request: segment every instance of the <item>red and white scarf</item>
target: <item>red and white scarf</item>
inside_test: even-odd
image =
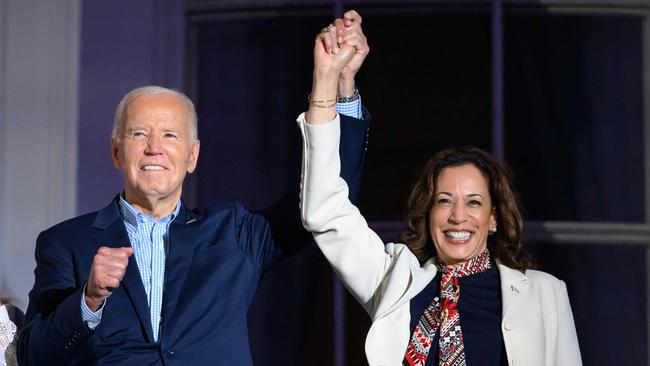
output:
[[[486,248],[482,253],[468,261],[452,267],[448,267],[438,262],[438,269],[442,272],[440,297],[435,297],[431,303],[425,310],[414,331],[405,354],[405,364],[412,366],[424,366],[430,350],[436,332],[440,330],[439,343],[439,366],[459,366],[466,365],[463,338],[460,322],[460,316],[458,310],[458,303],[460,291],[458,278],[482,272],[491,268],[489,253]]]

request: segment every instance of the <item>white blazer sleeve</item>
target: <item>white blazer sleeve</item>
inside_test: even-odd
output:
[[[387,254],[383,242],[369,227],[357,208],[348,199],[348,188],[345,181],[339,177],[340,171],[339,143],[340,131],[340,123],[338,114],[330,123],[315,125],[306,124],[303,112],[297,120],[303,134],[303,152],[301,194],[301,215],[303,224],[313,235],[317,244],[338,275],[357,299],[369,313],[373,314],[373,297],[391,266],[391,255]]]
[[[557,365],[561,366],[564,365],[582,365],[581,357],[578,340],[567,291],[564,281],[558,281],[561,283],[557,288],[556,299],[557,303],[558,319],[560,323],[558,326]]]

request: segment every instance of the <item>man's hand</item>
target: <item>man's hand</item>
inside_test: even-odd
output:
[[[111,295],[113,290],[119,286],[128,265],[129,257],[134,253],[131,247],[112,248],[106,247],[100,247],[94,257],[85,291],[84,298],[85,302],[89,309],[95,312],[100,308],[105,299]]]
[[[338,94],[344,96],[350,96],[354,93],[355,85],[355,75],[360,69],[364,61],[370,50],[367,39],[363,33],[361,26],[362,20],[361,16],[354,10],[349,10],[343,16],[342,23],[343,27],[339,30],[337,25],[338,40],[342,47],[351,46],[356,50],[349,62],[343,68],[339,76],[338,90]]]

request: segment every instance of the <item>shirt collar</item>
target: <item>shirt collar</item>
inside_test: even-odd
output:
[[[124,220],[128,223],[132,225],[137,227],[139,222],[150,222],[161,221],[167,223],[173,221],[175,217],[177,217],[181,207],[181,202],[180,199],[174,210],[170,215],[164,217],[159,220],[157,220],[152,216],[144,214],[134,207],[124,199],[123,192],[119,197],[119,204],[120,210]]]

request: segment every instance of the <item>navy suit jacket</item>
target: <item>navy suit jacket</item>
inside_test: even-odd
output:
[[[183,365],[252,365],[247,330],[247,312],[261,276],[280,259],[310,243],[312,237],[301,226],[298,205],[298,190],[262,212],[251,212],[238,203],[216,204],[190,211],[184,205],[169,227],[169,250],[167,257],[159,342],[154,341],[146,296],[134,256],[130,257],[126,273],[121,284],[106,301],[101,322],[94,331],[83,324],[80,305],[83,288],[88,278],[93,258],[99,246],[124,247],[130,244],[116,198],[104,209],[65,221],[41,233],[37,239],[36,252],[35,284],[31,292],[25,327],[19,341],[19,360],[22,365],[114,364],[143,366],[156,364]],[[367,118],[360,120],[345,118],[341,136],[342,176],[350,184],[352,197],[358,190],[362,163],[367,141]]]

